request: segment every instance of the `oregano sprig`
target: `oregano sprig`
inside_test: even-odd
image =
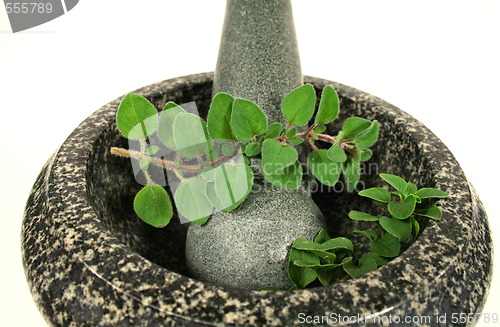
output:
[[[257,104],[247,99],[237,98],[222,92],[215,95],[209,109],[206,121],[173,102],[167,102],[159,114],[154,106],[141,95],[129,94],[123,99],[117,113],[117,127],[126,138],[139,141],[140,149],[111,148],[111,154],[136,159],[147,183],[134,200],[135,211],[145,222],[157,227],[166,226],[173,215],[173,208],[169,194],[161,191],[149,172],[153,165],[173,173],[178,182],[178,187],[172,191],[176,209],[187,219],[197,223],[205,223],[215,210],[234,211],[245,199],[253,186],[253,174],[247,157],[261,156],[262,172],[266,180],[278,187],[289,189],[298,189],[302,183],[303,168],[299,161],[297,146],[305,142],[311,149],[307,162],[310,172],[322,183],[332,187],[343,174],[348,191],[353,191],[360,177],[360,163],[369,159],[372,153],[369,149],[377,139],[379,128],[378,122],[356,117],[348,118],[337,135],[326,134],[327,124],[337,118],[340,104],[339,97],[333,88],[328,85],[323,90],[317,111],[315,88],[310,84],[305,84],[289,93],[282,101],[281,109],[287,124],[276,123],[269,124],[266,115]],[[311,122],[305,130],[299,128]]]
[[[415,184],[407,181],[396,175],[381,173],[379,176],[394,189],[391,193],[387,188],[375,187],[359,191],[359,195],[376,201],[387,209],[387,215],[376,215],[354,210],[350,211],[349,218],[353,220],[376,223],[375,228],[368,230],[358,230],[353,233],[367,238],[370,243],[370,251],[360,256],[355,251],[355,246],[351,240],[340,237],[331,239],[325,230],[321,230],[312,242],[302,238],[296,239],[291,247],[288,264],[288,274],[294,285],[293,288],[304,288],[317,279],[323,286],[351,278],[355,278],[381,267],[399,255],[413,243],[421,232],[420,224],[416,217],[428,218],[436,221],[441,219],[442,213],[438,205],[428,201],[448,198],[448,193],[435,188],[418,188]],[[329,243],[337,244],[341,242],[350,246],[338,247],[329,247]]]

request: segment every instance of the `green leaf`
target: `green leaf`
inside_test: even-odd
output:
[[[236,151],[234,144],[228,143],[223,143],[221,146],[221,148],[223,156],[228,157],[232,157],[235,153],[235,149]]]
[[[344,270],[353,278],[357,278],[369,272],[373,271],[377,269],[377,265],[375,261],[372,259],[365,259],[362,264],[360,260],[360,262],[358,266],[356,266],[352,261],[344,264],[343,265]]]
[[[340,276],[339,272],[342,270],[336,267],[332,267],[334,268],[328,268],[316,269],[316,272],[318,276],[318,278],[322,285],[326,286],[331,284],[335,282]]]
[[[361,148],[360,151],[360,160],[361,162],[365,162],[371,159],[373,152],[369,149],[365,148]]]
[[[335,253],[331,253],[326,250],[322,249],[320,249],[320,244],[316,243],[317,242],[312,242],[302,237],[301,238],[297,238],[292,245],[292,248],[299,250],[306,251],[316,255],[327,262],[328,263],[334,263],[336,259],[336,257]]]
[[[339,249],[353,251],[354,247],[352,241],[346,238],[342,237],[337,237],[329,240],[321,244],[319,247],[320,250],[330,251],[331,250],[337,250]]]
[[[282,102],[282,111],[286,119],[289,123],[294,125],[301,126],[307,123],[312,117],[314,113],[316,101],[316,94],[314,88],[311,84],[305,84],[286,95]]]
[[[391,201],[388,205],[388,209],[391,214],[394,218],[401,219],[405,219],[412,215],[415,209],[416,203],[416,197],[412,195],[410,195],[403,201]]]
[[[413,183],[409,182],[408,181],[406,189],[404,193],[406,196],[412,194],[416,194],[417,190],[417,186]]]
[[[206,216],[208,217],[204,217],[193,221],[191,222],[199,225],[202,225],[206,223],[210,218],[210,216]]]
[[[231,129],[238,140],[242,142],[247,142],[252,140],[253,136],[263,134],[267,128],[267,117],[259,106],[253,102],[245,99],[237,98],[233,102],[231,120],[230,121]]]
[[[346,185],[346,189],[350,192],[354,191],[358,182],[360,178],[360,167],[359,163],[355,161],[351,158],[348,158],[343,164],[343,170],[344,180]]]
[[[289,257],[288,270],[288,274],[291,280],[293,281],[297,288],[301,289],[305,287],[316,279],[317,275],[316,271],[312,268],[304,268],[294,265],[294,262],[299,261],[306,262],[310,264],[320,264],[320,259],[316,255],[303,251],[291,248]]]
[[[345,120],[343,124],[342,130],[343,134],[343,139],[346,140],[352,139],[356,139],[358,135],[359,135],[371,126],[371,122],[368,120],[362,118],[356,117],[350,117]]]
[[[292,189],[298,189],[302,180],[303,171],[301,166],[297,160],[294,164],[284,169],[281,173],[277,174],[267,174],[263,171],[265,178],[271,182],[274,185],[278,187],[291,190]]]
[[[249,167],[242,162],[235,165],[228,163],[224,163],[216,168],[214,183],[217,196],[223,210],[230,210],[237,207],[242,203],[249,193],[253,184],[253,173]]]
[[[195,177],[182,182],[177,189],[174,196],[174,200],[178,211],[189,220],[194,222],[207,217],[211,215],[214,209],[209,200],[206,194],[207,183],[208,182],[201,178]]]
[[[436,220],[440,220],[442,217],[442,213],[439,207],[434,204],[429,208],[425,209],[419,209],[415,210],[415,214],[426,217]]]
[[[155,185],[149,185],[143,187],[136,195],[134,201],[134,209],[137,215],[145,222],[155,227],[165,227],[169,222],[173,215],[172,205],[168,194],[161,186]]]
[[[376,263],[378,267],[380,267],[388,263],[390,261],[372,252],[369,252],[365,254],[360,258],[359,262],[362,263],[366,262],[368,260],[374,260]]]
[[[191,113],[181,113],[176,116],[174,123],[173,131],[175,147],[183,157],[192,158],[199,156],[208,152],[210,147],[208,133],[205,122],[199,117]]]
[[[297,128],[294,127],[285,132],[285,135],[289,138],[294,138],[297,133]]]
[[[407,219],[403,220],[399,220],[394,218],[390,218],[383,216],[379,218],[379,222],[383,229],[392,235],[401,240],[403,240],[407,238],[411,235],[412,227],[410,220]]]
[[[337,162],[345,162],[347,159],[347,157],[344,150],[340,147],[338,143],[334,145],[328,150],[328,156],[332,161]]]
[[[321,250],[315,249],[317,250],[312,249],[314,250],[308,250],[309,252],[314,254],[318,256],[320,258],[326,263],[328,264],[332,264],[335,263],[337,257],[335,253],[332,253],[325,250]]]
[[[346,263],[350,262],[354,259],[353,258],[352,256],[348,257],[343,258],[341,262],[339,263],[342,265]]]
[[[314,240],[314,242],[320,244],[325,242],[329,240],[330,238],[327,231],[323,229],[319,231]]]
[[[407,187],[407,182],[402,178],[398,176],[390,174],[382,173],[378,175],[386,182],[396,189],[399,193],[404,194],[405,191]]]
[[[159,147],[157,146],[151,145],[153,146],[148,147],[145,152],[146,155],[150,155],[150,156],[154,155],[159,151]]]
[[[378,221],[379,219],[379,217],[378,216],[374,216],[366,213],[354,210],[353,210],[349,212],[349,216],[352,220],[359,221]]]
[[[217,195],[214,182],[207,182],[206,188],[205,191],[207,198],[207,199],[212,207],[217,209],[219,210],[223,210],[224,208],[223,204],[220,201]],[[215,171],[215,169],[212,170]]]
[[[315,124],[326,124],[334,120],[338,116],[339,108],[339,98],[336,92],[332,86],[328,85],[323,88],[320,102],[318,111],[315,118]]]
[[[147,171],[149,167],[149,160],[145,158],[142,158],[139,162],[140,171],[141,169],[143,172],[147,172]]]
[[[420,229],[420,225],[418,221],[415,218],[411,217],[410,219],[411,225],[412,223],[412,228],[414,236],[417,237],[419,235]]]
[[[324,133],[322,132],[326,131],[326,126],[322,125],[318,125],[320,126],[315,127],[313,131],[314,133],[319,134]]]
[[[416,197],[417,195],[420,199],[433,198],[440,198],[440,199],[448,197],[448,193],[445,192],[435,188],[420,188],[416,193]]]
[[[292,248],[299,250],[311,250],[318,249],[320,245],[314,242],[310,241],[303,237],[296,238],[292,245]]]
[[[379,131],[379,124],[377,121],[373,121],[370,126],[361,133],[356,137],[355,144],[360,147],[367,148],[371,147],[376,141],[378,139]]]
[[[261,152],[261,145],[257,143],[253,142],[251,142],[247,144],[245,148],[245,155],[250,156],[255,156],[260,154]]]
[[[328,156],[328,150],[322,149],[311,152],[308,157],[308,166],[311,170],[312,174],[322,183],[329,186],[334,186],[337,182],[341,173],[342,169],[341,163],[335,162],[331,160]]]
[[[297,137],[293,137],[295,138],[290,139],[290,143],[293,145],[299,145],[303,143],[304,141],[304,139]]]
[[[383,257],[387,257],[392,258],[398,256],[401,250],[401,246],[399,240],[395,237],[388,233],[387,233],[382,236],[381,240],[372,241],[370,247],[372,252]]]
[[[283,129],[283,127],[281,123],[271,123],[267,129],[265,137],[267,138],[274,139],[278,138],[281,134]]]
[[[214,97],[210,106],[209,111],[207,117],[207,123],[208,131],[212,139],[217,140],[235,140],[231,130],[231,126],[230,124],[232,109],[233,101],[233,97],[227,93],[219,92]]]
[[[165,111],[175,107],[178,107],[178,105],[172,101],[168,101],[164,106],[162,110],[163,111]]]
[[[297,260],[292,263],[296,266],[306,268],[312,268],[317,269],[326,268],[337,267],[343,265],[340,263],[331,263],[321,264],[323,263],[315,264],[299,260]]]
[[[262,164],[263,172],[267,175],[281,174],[286,168],[294,164],[298,159],[298,155],[297,150],[293,147],[287,144],[282,144],[277,141],[273,139],[268,139],[263,142],[262,149]]]
[[[172,102],[168,102],[165,106],[163,110],[160,115],[159,121],[158,132],[158,136],[161,142],[169,148],[175,150],[174,136],[173,131],[174,122],[177,116],[182,113],[186,113],[186,111],[181,107]]]
[[[145,139],[157,129],[158,123],[158,113],[155,107],[144,97],[136,94],[127,94],[119,106],[116,117],[117,127],[123,135],[129,139],[138,140]]]
[[[358,146],[353,146],[349,152],[350,152],[350,155],[351,159],[359,165],[361,161],[361,155],[362,151],[361,148],[357,147]]]
[[[208,182],[213,182],[215,178],[215,169],[216,167],[209,166],[205,168],[199,173],[199,177],[202,178]]]
[[[379,234],[379,232],[374,230],[357,230],[352,233],[368,238],[371,241],[375,240],[378,238]]]
[[[382,188],[375,187],[363,190],[358,193],[360,196],[367,197],[377,201],[385,203],[389,203],[391,200],[391,195],[389,191],[383,188]]]

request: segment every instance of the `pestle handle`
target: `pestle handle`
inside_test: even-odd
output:
[[[303,80],[293,18],[291,0],[228,0],[214,80],[213,93],[222,92],[228,93],[235,97],[246,98],[255,102],[262,108],[268,117],[269,123],[285,121],[280,110],[281,101],[287,93],[303,84]]]

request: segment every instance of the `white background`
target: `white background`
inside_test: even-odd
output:
[[[0,252],[0,326],[43,326],[44,322],[31,299],[22,269],[19,237],[24,204],[36,175],[48,157],[79,123],[94,111],[111,100],[138,87],[172,77],[214,70],[226,2],[221,0],[205,1],[154,1],[82,0],[71,12],[53,21],[21,33],[12,34],[5,11],[0,4],[0,79],[1,205]],[[500,67],[500,1],[347,1],[293,0],[295,20],[304,74],[335,80],[358,88],[383,98],[413,115],[431,129],[452,151],[478,190],[487,210],[496,242],[500,245],[498,154]],[[500,277],[497,269],[484,313],[499,313]]]

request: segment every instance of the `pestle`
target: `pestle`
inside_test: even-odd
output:
[[[260,158],[251,158],[251,167],[255,176],[254,188],[238,210],[230,213],[216,212],[204,226],[190,224],[186,241],[186,261],[192,275],[201,280],[221,286],[251,290],[268,286],[289,288],[292,284],[287,275],[287,262],[290,245],[298,237],[312,238],[325,226],[322,214],[308,193],[308,179],[306,174],[301,188],[292,191],[277,189],[265,180],[260,170]],[[252,100],[260,106],[268,117],[269,124],[284,121],[280,103],[287,93],[303,84],[303,78],[301,70],[290,0],[228,0],[212,93],[225,92],[233,96]],[[304,149],[300,149],[299,153],[304,160]]]

